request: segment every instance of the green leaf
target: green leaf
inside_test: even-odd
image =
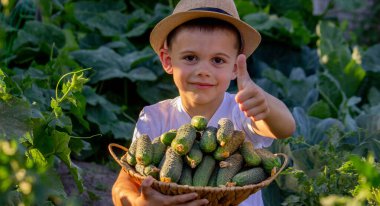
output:
[[[31,130],[31,112],[29,103],[25,101],[18,99],[14,98],[7,102],[0,101],[0,133],[5,135],[10,138],[17,138],[22,136]]]
[[[123,14],[118,11],[106,11],[108,12],[100,13],[94,13],[94,16],[93,16],[84,23],[90,28],[94,30],[99,30],[102,35],[107,37],[118,36],[126,32],[127,27],[126,23],[128,20],[128,16],[127,16]]]
[[[77,155],[80,156],[80,152],[83,150],[91,150],[91,144],[81,139],[73,138],[71,138],[69,144],[69,146],[72,152]]]
[[[308,117],[303,109],[299,107],[295,107],[294,109],[293,107],[293,112],[292,112],[297,125],[295,134],[293,135],[298,136],[309,137],[311,136],[311,132],[312,126],[310,121]]]
[[[48,196],[56,196],[65,198],[67,195],[65,191],[65,189],[62,183],[61,179],[59,175],[55,170],[51,169],[47,171],[46,172],[45,174],[40,176],[41,179],[38,181],[41,181],[45,186],[46,184],[46,188],[49,188],[48,192],[45,191],[44,197],[38,197],[42,199],[38,199],[40,200],[47,200],[48,198]],[[39,189],[44,189],[42,188],[35,188],[36,190]]]
[[[88,121],[89,121],[98,125],[100,130],[102,134],[105,134],[111,131],[112,129],[112,125],[113,123],[118,121],[116,114],[112,111],[111,111],[102,105],[98,105],[95,107],[88,107],[87,117]]]
[[[43,155],[38,149],[34,148],[30,149],[26,152],[27,159],[28,157],[27,161],[30,161],[34,163],[39,167],[43,168],[47,168],[48,164],[48,162]]]
[[[318,25],[317,30],[317,34],[319,37],[318,48],[320,57],[323,64],[325,64],[330,69],[338,72],[332,72],[333,74],[337,73],[343,69],[351,60],[351,56],[349,48],[343,36],[343,32],[336,27],[332,22],[321,21]]]
[[[330,22],[320,22],[318,29],[318,33],[320,38],[319,43],[319,52],[322,63],[325,65],[329,72],[339,83],[343,92],[349,97],[353,96],[358,90],[360,85],[366,74],[365,70],[352,59],[350,51],[348,45],[345,40],[343,34],[335,25]]]
[[[325,118],[327,119],[318,120],[314,121],[312,125],[313,125],[312,134],[310,137],[305,137],[306,142],[313,145],[318,144],[319,144],[327,139],[329,130],[335,130],[342,131],[345,129],[345,125],[340,121],[336,119],[330,118]]]
[[[144,62],[151,60],[152,58],[156,56],[156,55],[151,48],[147,47],[146,48],[140,51],[136,51],[128,53],[124,56],[122,57],[121,62],[127,70],[129,70],[136,67]]]
[[[50,156],[55,155],[61,159],[69,169],[77,184],[77,186],[80,192],[84,191],[83,190],[83,181],[78,167],[74,164],[71,161],[70,155],[71,151],[69,147],[70,135],[64,132],[60,132],[56,130],[53,130],[50,135],[40,136],[35,137],[34,146],[41,151],[42,154],[46,157]]]
[[[113,124],[111,130],[113,134],[116,139],[121,139],[128,140],[128,141],[132,140],[132,137],[135,125],[131,123],[119,121]]]
[[[351,60],[339,75],[333,75],[337,78],[341,85],[343,90],[348,98],[356,94],[366,74],[365,70],[353,60]]]
[[[279,38],[279,35],[277,35],[272,31],[275,30],[280,31],[280,32],[289,34],[293,32],[293,28],[292,23],[289,19],[283,17],[279,17],[276,15],[270,15],[263,13],[255,13],[247,15],[243,19],[243,20],[259,31],[266,34],[267,35],[275,38]]]
[[[40,22],[36,21],[28,21],[22,29],[18,31],[17,37],[14,43],[13,47],[13,51],[16,51],[23,47],[30,47],[37,48],[44,44],[49,45],[50,49],[53,44],[57,47],[61,48],[65,45],[65,38],[64,34],[61,29],[53,25],[49,24],[44,24]]]
[[[74,115],[78,120],[83,127],[88,130],[90,129],[89,123],[84,119],[84,117],[86,113],[86,98],[80,93],[76,93],[75,92],[74,97],[76,100],[76,105],[71,105],[69,111],[74,114]]]
[[[362,58],[362,64],[363,68],[367,71],[380,72],[380,44],[376,44],[376,45],[371,46],[364,54]]]
[[[72,123],[71,118],[65,115],[66,114],[62,114],[59,116],[55,116],[48,124],[49,127],[54,128],[58,127],[66,130],[66,131],[71,133],[72,131]]]
[[[73,15],[69,18],[74,18],[81,23],[84,24],[92,18],[100,13],[110,11],[120,11],[125,10],[126,6],[124,2],[121,0],[116,0],[111,3],[105,0],[97,1],[93,1],[83,0],[85,1],[81,1],[71,2],[65,5],[65,9],[68,14]]]
[[[161,81],[155,82],[142,82],[142,81],[137,83],[137,91],[140,96],[146,101],[151,104],[158,102],[165,99],[169,99],[178,96],[178,93],[173,83],[165,82],[159,82]]]
[[[157,78],[157,76],[150,70],[144,67],[139,67],[134,69],[129,72],[128,73],[128,78],[134,82],[137,81],[155,81]]]
[[[92,68],[95,70],[95,75],[90,78],[92,83],[94,83],[105,80],[115,78],[121,78],[129,76],[125,73],[128,69],[123,63],[121,56],[114,51],[106,47],[101,47],[96,50],[80,50],[72,52],[71,54],[74,58],[76,60],[85,67]]]
[[[374,164],[373,158],[372,156],[372,160],[363,161],[360,157],[352,155],[350,158],[351,162],[352,161],[355,168],[358,172],[362,178],[364,178],[369,185],[371,187],[375,188],[379,188],[380,186],[380,171]]]
[[[140,23],[131,30],[126,33],[126,37],[130,38],[132,37],[136,37],[140,36],[146,32],[150,25],[146,23]]]
[[[273,69],[268,68],[262,72],[262,75],[270,80],[274,83],[281,87],[284,87],[287,81],[288,81],[287,78],[281,71]]]
[[[95,89],[88,87],[90,86],[85,86],[83,91],[83,95],[84,95],[86,99],[88,104],[93,106],[100,105],[104,107],[113,112],[119,113],[118,112],[120,111],[120,107],[112,103],[102,96],[97,94],[94,90]]]
[[[359,128],[362,128],[366,130],[369,134],[373,134],[378,133],[380,132],[380,123],[379,125],[380,119],[380,110],[376,112],[378,113],[366,114],[362,114],[357,117],[356,118],[356,122]]]
[[[328,104],[322,100],[315,102],[309,107],[308,111],[308,115],[322,119],[330,117],[331,115],[330,109]]]
[[[318,90],[324,99],[329,105],[332,108],[335,116],[339,111],[340,106],[346,98],[344,94],[341,89],[339,84],[334,77],[325,72],[318,75],[318,87],[317,85]]]
[[[371,87],[368,93],[368,100],[371,106],[375,106],[380,104],[380,91],[377,89],[373,87]]]
[[[363,8],[366,4],[366,2],[365,1],[357,0],[335,0],[334,3],[335,3],[338,10],[346,11],[351,12],[353,12]]]
[[[252,1],[242,0],[236,0],[235,3],[236,7],[239,12],[240,17],[242,17],[249,14],[254,13],[259,11],[259,10]]]

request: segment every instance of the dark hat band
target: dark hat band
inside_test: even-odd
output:
[[[198,7],[200,8],[195,8],[188,10],[191,11],[195,10],[200,11],[209,11],[225,14],[231,16],[232,16],[232,15],[221,9],[212,7]]]

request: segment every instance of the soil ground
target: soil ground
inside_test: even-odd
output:
[[[83,162],[73,161],[77,166],[83,170],[83,174],[82,175],[86,189],[82,194],[79,194],[78,190],[73,178],[70,173],[66,166],[63,164],[59,166],[58,171],[66,191],[69,196],[78,196],[80,201],[81,201],[81,205],[87,206],[112,206],[111,189],[113,184],[117,177],[118,172],[112,170],[105,166],[94,163]]]

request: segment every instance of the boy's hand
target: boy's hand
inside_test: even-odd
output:
[[[252,81],[247,70],[246,57],[244,54],[240,54],[237,58],[237,76],[238,92],[235,98],[236,101],[239,105],[240,110],[244,112],[246,116],[251,118],[254,121],[262,120],[266,118],[270,111],[269,109],[265,92],[257,85]]]
[[[145,205],[150,206],[150,205],[154,206],[163,205],[170,205],[193,206],[204,205],[208,204],[208,199],[196,199],[197,197],[197,193],[192,193],[180,195],[172,196],[164,195],[153,189],[151,186],[153,182],[153,178],[149,176],[149,177],[144,180],[141,185],[141,194],[136,200],[134,205]]]

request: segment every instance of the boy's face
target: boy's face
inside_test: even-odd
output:
[[[174,81],[185,104],[192,106],[208,104],[215,105],[219,105],[223,99],[224,93],[228,88],[230,83],[236,76],[236,60],[238,53],[237,42],[237,38],[235,34],[228,30],[216,29],[212,31],[202,31],[198,29],[181,29],[173,39],[170,51],[161,52],[161,58],[165,71],[173,75]]]

